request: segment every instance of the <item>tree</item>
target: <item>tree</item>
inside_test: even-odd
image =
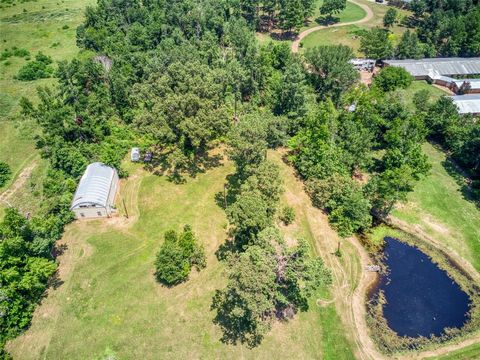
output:
[[[397,17],[397,10],[393,8],[389,8],[386,12],[383,19],[383,24],[385,28],[389,28],[393,26],[395,24]]]
[[[276,319],[288,319],[293,317],[297,311],[306,311],[308,307],[308,299],[314,290],[325,284],[329,284],[331,280],[331,274],[325,267],[320,258],[310,258],[307,242],[301,241],[296,247],[288,248],[278,230],[274,228],[267,228],[259,234],[257,242],[247,248],[244,252],[232,255],[228,262],[228,283],[225,289],[217,291],[213,299],[212,307],[217,313],[214,321],[221,326],[223,333],[223,341],[231,343],[243,342],[250,347],[257,346],[271,327],[272,322]]]
[[[285,206],[284,208],[283,206],[280,216],[280,220],[286,225],[290,225],[295,219],[295,210],[290,206]]]
[[[175,230],[167,231],[164,236],[164,241],[157,255],[155,263],[156,271],[155,275],[158,281],[169,286],[185,281],[190,273],[192,266],[196,266],[197,270],[205,267],[205,254],[202,246],[198,244],[190,226],[186,225],[183,231],[179,236]]]
[[[313,83],[319,94],[320,98],[324,99],[330,96],[334,102],[338,101],[342,93],[353,85],[357,80],[359,75],[353,66],[349,61],[354,57],[352,49],[343,45],[334,45],[332,46],[319,46],[312,49],[308,49],[305,56],[311,67],[312,73],[311,78]]]
[[[10,168],[7,163],[1,162],[0,163],[0,188],[4,185],[5,185],[8,180],[9,180],[11,176],[11,172]]]
[[[244,117],[235,125],[229,130],[227,142],[229,146],[227,153],[230,159],[235,163],[237,170],[237,174],[245,178],[249,176],[253,168],[264,161],[268,144],[267,140],[268,124],[265,120],[265,117],[258,113],[254,113]]]
[[[307,182],[307,189],[312,199],[313,204],[318,207],[326,210],[330,221],[340,236],[345,237],[349,236],[357,232],[365,230],[371,227],[372,223],[370,212],[371,207],[370,203],[363,193],[363,189],[353,180],[349,178],[337,175],[333,175],[324,179],[312,179]]]
[[[306,113],[310,95],[310,90],[307,83],[304,70],[301,64],[297,61],[293,61],[288,65],[287,65],[283,73],[281,81],[279,85],[275,90],[275,102],[273,112],[278,115],[285,115],[290,118],[295,119],[302,118]]]
[[[346,8],[346,0],[324,0],[324,1],[320,8],[320,13],[323,15],[328,14],[328,17],[331,18],[332,14],[336,14],[342,11]]]
[[[236,200],[232,205],[228,206],[226,210],[229,221],[234,227],[237,238],[242,242],[246,243],[251,241],[255,235],[265,228],[271,225],[273,220],[273,215],[269,206],[260,193],[255,191],[256,192],[244,192],[237,196]]]
[[[421,45],[419,42],[418,37],[416,33],[408,30],[403,33],[399,43],[397,46],[395,53],[396,58],[401,59],[418,59],[423,57],[423,50]]]
[[[394,90],[400,88],[404,89],[411,85],[413,80],[413,76],[407,71],[403,68],[399,67],[394,67],[390,66],[382,69],[379,73],[374,79],[373,84],[386,92]]]
[[[389,37],[388,32],[382,29],[378,28],[373,28],[365,33],[361,38],[360,43],[360,50],[364,53],[366,57],[378,60],[381,59],[385,59],[393,56],[393,46]]]
[[[287,1],[282,1],[279,16],[281,24],[281,29],[288,31],[294,30],[298,32],[304,21],[304,9],[301,0],[289,0]]]
[[[425,1],[426,0],[412,0],[409,6],[410,8],[414,13],[415,17],[419,18],[420,17],[423,15],[427,8]]]

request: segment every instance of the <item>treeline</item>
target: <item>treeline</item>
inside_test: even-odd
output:
[[[460,0],[456,1],[440,0],[414,0],[408,5],[414,14],[414,24],[417,28],[416,33],[405,33],[402,37],[399,47],[409,49],[406,53],[401,50],[398,54],[399,58],[415,57],[413,58],[428,57],[480,56],[480,6],[477,0]]]
[[[429,130],[429,137],[443,146],[449,156],[467,173],[467,177],[471,178],[470,189],[471,194],[477,201],[480,201],[480,124],[478,120],[469,115],[459,115],[456,105],[448,97],[443,97],[432,104],[421,101],[417,102],[420,110],[423,115]],[[421,100],[422,94],[418,94]]]
[[[270,118],[268,114],[255,112],[246,117],[232,129],[227,138],[227,142],[229,146],[228,155],[236,166],[236,172],[230,176],[228,187],[228,203],[226,207],[227,216],[231,226],[230,231],[231,238],[219,251],[219,256],[227,261],[228,282],[226,288],[216,291],[211,308],[216,310],[215,322],[223,329],[223,341],[229,343],[241,342],[253,347],[259,344],[275,320],[289,320],[299,311],[307,311],[308,301],[316,289],[331,282],[331,276],[320,258],[311,256],[311,249],[307,242],[298,239],[296,246],[288,246],[276,225],[280,215],[278,209],[279,201],[283,188],[278,165],[267,160],[267,148],[273,148],[279,145],[280,139],[269,137]]]

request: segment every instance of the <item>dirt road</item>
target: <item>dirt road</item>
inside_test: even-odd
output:
[[[13,196],[15,192],[22,188],[31,175],[33,170],[37,164],[35,160],[33,163],[28,166],[24,168],[9,188],[7,188],[4,192],[0,194],[0,203],[5,203],[9,206],[9,199]]]
[[[364,4],[357,2],[353,0],[347,0],[352,3],[359,6],[366,12],[366,16],[360,20],[349,22],[340,23],[334,24],[327,26],[320,25],[306,30],[300,33],[291,45],[291,49],[293,53],[298,53],[300,44],[303,38],[314,32],[327,28],[336,27],[346,26],[356,24],[366,23],[372,19],[374,15],[370,7]]]

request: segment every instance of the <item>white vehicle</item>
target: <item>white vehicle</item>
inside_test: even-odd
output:
[[[135,147],[131,149],[131,160],[132,162],[136,162],[140,160],[140,152],[139,148]]]

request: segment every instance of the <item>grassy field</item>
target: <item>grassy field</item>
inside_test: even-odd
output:
[[[459,350],[455,351],[442,356],[428,358],[428,360],[470,360],[479,359],[480,357],[480,344],[474,344]]]
[[[314,32],[303,39],[301,45],[304,49],[321,45],[326,45],[343,44],[352,47],[357,54],[361,55],[358,51],[360,44],[360,38],[355,32],[361,30],[367,30],[373,27],[383,27],[383,18],[388,8],[386,5],[382,5],[371,1],[363,0],[357,0],[360,2],[370,7],[374,13],[374,17],[367,23],[356,25],[349,25],[344,27],[334,28],[328,28]],[[397,24],[391,28],[391,39],[395,42],[399,41],[401,34],[407,29]],[[359,18],[352,18],[349,14],[347,17],[348,6],[344,13],[346,17],[339,16],[341,22],[355,21],[360,19],[366,14]],[[408,11],[397,9],[400,19],[410,14]],[[353,9],[350,9],[350,14],[353,14]],[[364,13],[362,9],[357,6],[360,10]]]
[[[351,47],[358,56],[360,51],[358,51],[360,44],[358,38],[358,36],[354,33],[362,28],[356,25],[350,25],[342,27],[333,27],[321,30],[314,32],[303,39],[301,43],[302,48],[305,49],[312,48],[316,46],[329,45],[337,45],[342,44]]]
[[[21,2],[16,0],[12,4],[2,3],[0,7],[0,52],[15,47],[29,50],[31,60],[40,51],[52,57],[54,61],[70,59],[78,52],[75,42],[76,27],[82,22],[84,10],[87,4],[93,4],[95,0],[38,0]],[[35,148],[33,138],[37,131],[37,127],[33,122],[25,120],[19,113],[19,101],[22,95],[32,100],[36,100],[36,90],[37,86],[51,85],[55,83],[55,79],[47,79],[23,82],[13,79],[20,68],[28,61],[24,58],[12,56],[0,62],[0,133],[2,137],[0,144],[0,160],[10,165],[14,176],[0,191],[5,190],[15,179],[24,167],[38,161],[39,157]],[[22,203],[25,208],[33,203]],[[28,190],[23,188],[20,193]]]
[[[480,210],[471,202],[465,199],[461,191],[461,187],[447,171],[444,166],[446,159],[445,154],[430,144],[425,144],[423,148],[428,157],[432,167],[430,174],[416,185],[415,190],[408,197],[408,202],[397,207],[393,212],[394,216],[421,229],[428,234],[448,247],[454,250],[473,265],[480,272]]]
[[[366,16],[366,12],[362,8],[357,5],[347,1],[347,5],[344,11],[338,14],[333,16],[336,22],[350,22],[360,20]],[[325,20],[325,16],[320,13],[320,8],[323,4],[323,0],[318,0],[316,3],[314,13],[306,26],[302,27],[301,31],[318,25],[323,25]]]
[[[347,1],[347,5],[345,10],[339,14],[334,16],[336,22],[341,23],[346,22],[350,22],[359,20],[365,17],[366,15],[365,11],[357,5]],[[320,14],[320,7],[324,0],[317,0],[316,4],[314,8],[314,13],[308,21],[304,25],[300,30],[301,31],[320,25],[322,25],[325,20],[324,16]],[[273,40],[269,33],[257,33],[257,38],[261,43],[271,41],[276,41],[278,40]],[[284,40],[290,42],[292,40]]]
[[[105,221],[77,222],[69,226],[62,241],[68,248],[60,258],[60,287],[51,290],[37,310],[31,328],[23,335],[9,343],[8,347],[15,359],[88,359],[113,351],[120,359],[197,358],[302,358],[353,359],[353,354],[334,306],[318,307],[312,298],[310,310],[288,323],[278,323],[260,346],[252,350],[240,346],[226,345],[219,341],[221,333],[212,322],[214,314],[209,308],[215,289],[225,286],[224,267],[215,257],[215,252],[226,237],[225,230],[227,223],[224,212],[215,202],[215,194],[222,190],[226,175],[232,171],[232,166],[226,164],[181,185],[176,185],[137,169],[130,178],[122,183],[121,194],[126,201],[130,219],[118,218]],[[155,254],[163,240],[162,235],[168,229],[178,229],[186,223],[191,224],[205,246],[207,254],[207,268],[199,273],[193,272],[189,281],[173,288],[165,288],[156,283],[153,274],[153,265]],[[308,232],[298,224],[291,227],[308,237]],[[324,288],[317,295],[322,298],[329,297],[328,291]]]

